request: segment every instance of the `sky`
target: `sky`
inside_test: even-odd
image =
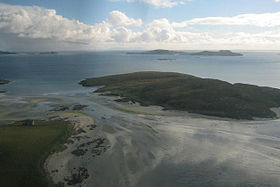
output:
[[[13,51],[48,51],[53,50],[57,51],[80,50],[142,50],[153,49],[196,50],[218,50],[222,49],[239,50],[280,50],[280,0],[79,0],[47,0],[0,0],[0,50]]]

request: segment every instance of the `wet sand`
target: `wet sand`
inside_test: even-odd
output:
[[[38,98],[24,98],[2,99],[0,110],[4,111],[2,105],[7,107],[5,115],[1,114],[1,119],[13,120],[13,108],[18,105],[17,118],[32,117],[37,112],[37,117],[49,119],[55,117],[71,121],[76,127],[76,131],[65,144],[65,149],[50,156],[45,163],[45,167],[54,181],[63,183],[67,186],[142,186],[162,186],[166,187],[173,186],[280,186],[280,120],[266,120],[244,121],[214,118],[174,111],[162,111],[160,107],[143,107],[133,104],[116,103],[113,98],[101,96],[95,94],[89,95],[82,94],[77,96],[53,96]],[[77,104],[88,105],[81,111],[51,111],[52,106],[57,103],[71,105]],[[80,180],[74,180],[77,175]]]

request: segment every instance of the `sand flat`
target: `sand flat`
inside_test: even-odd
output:
[[[65,149],[50,156],[47,160],[45,166],[51,177],[57,183],[62,182],[67,186],[76,186],[68,184],[74,174],[84,171],[82,180],[75,185],[88,186],[169,186],[275,186],[280,186],[280,120],[264,120],[244,121],[217,118],[213,118],[174,111],[162,111],[160,107],[142,107],[138,105],[133,105],[118,103],[112,98],[93,94],[89,95],[47,97],[43,99],[22,99],[6,100],[16,106],[22,104],[20,111],[28,117],[35,113],[24,112],[27,108],[38,112],[38,116],[45,118],[57,117],[70,121],[76,127],[76,131],[65,144]],[[81,111],[50,111],[50,106],[54,103],[72,105],[77,103],[89,105]],[[13,115],[12,109],[9,109],[10,115]]]

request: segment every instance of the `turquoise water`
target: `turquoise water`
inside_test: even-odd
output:
[[[56,94],[63,93],[71,93],[88,91],[88,88],[83,88],[77,84],[81,80],[87,77],[96,77],[106,75],[139,71],[147,71],[151,70],[160,71],[168,71],[186,73],[201,77],[221,79],[233,83],[240,82],[280,88],[280,57],[279,52],[243,52],[244,56],[238,57],[228,57],[184,56],[146,55],[128,55],[124,52],[82,52],[78,53],[62,53],[55,55],[26,55],[0,56],[0,79],[8,79],[14,81],[8,85],[1,86],[1,90],[7,90],[9,94],[16,95],[38,95],[54,93]],[[170,61],[157,60],[161,58],[177,59]]]

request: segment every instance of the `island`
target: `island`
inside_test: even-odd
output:
[[[162,49],[157,49],[155,50],[146,51],[138,52],[127,52],[127,54],[136,54],[151,55],[181,55],[188,54],[188,53],[181,51],[166,50]]]
[[[235,53],[229,50],[221,50],[219,51],[205,51],[194,53],[190,53],[190,55],[203,56],[243,56],[243,54],[239,53]]]
[[[5,84],[7,84],[12,81],[6,80],[1,80],[0,78],[0,85]]]
[[[203,56],[243,56],[243,54],[239,53],[235,53],[229,50],[210,51],[206,51],[190,53],[189,52],[179,51],[167,50],[161,49],[157,49],[155,50],[146,51],[138,52],[127,52],[127,54],[133,54],[150,55],[186,55]]]
[[[245,119],[250,120],[256,118],[276,118],[276,114],[270,109],[274,107],[280,107],[280,89],[244,84],[232,84],[224,81],[213,79],[201,78],[190,75],[170,72],[152,72],[139,72],[101,77],[97,78],[89,78],[80,82],[81,85],[86,87],[97,86],[102,86],[94,92],[103,92],[109,95],[121,96],[134,102],[138,102],[144,106],[151,105],[156,105],[161,106],[168,110],[180,110],[195,113],[213,116],[233,118],[234,119]]]
[[[48,52],[41,52],[38,54],[43,55],[55,55],[59,53],[54,51],[50,51]]]
[[[1,51],[0,50],[0,55],[4,55],[17,54],[15,52]]]

